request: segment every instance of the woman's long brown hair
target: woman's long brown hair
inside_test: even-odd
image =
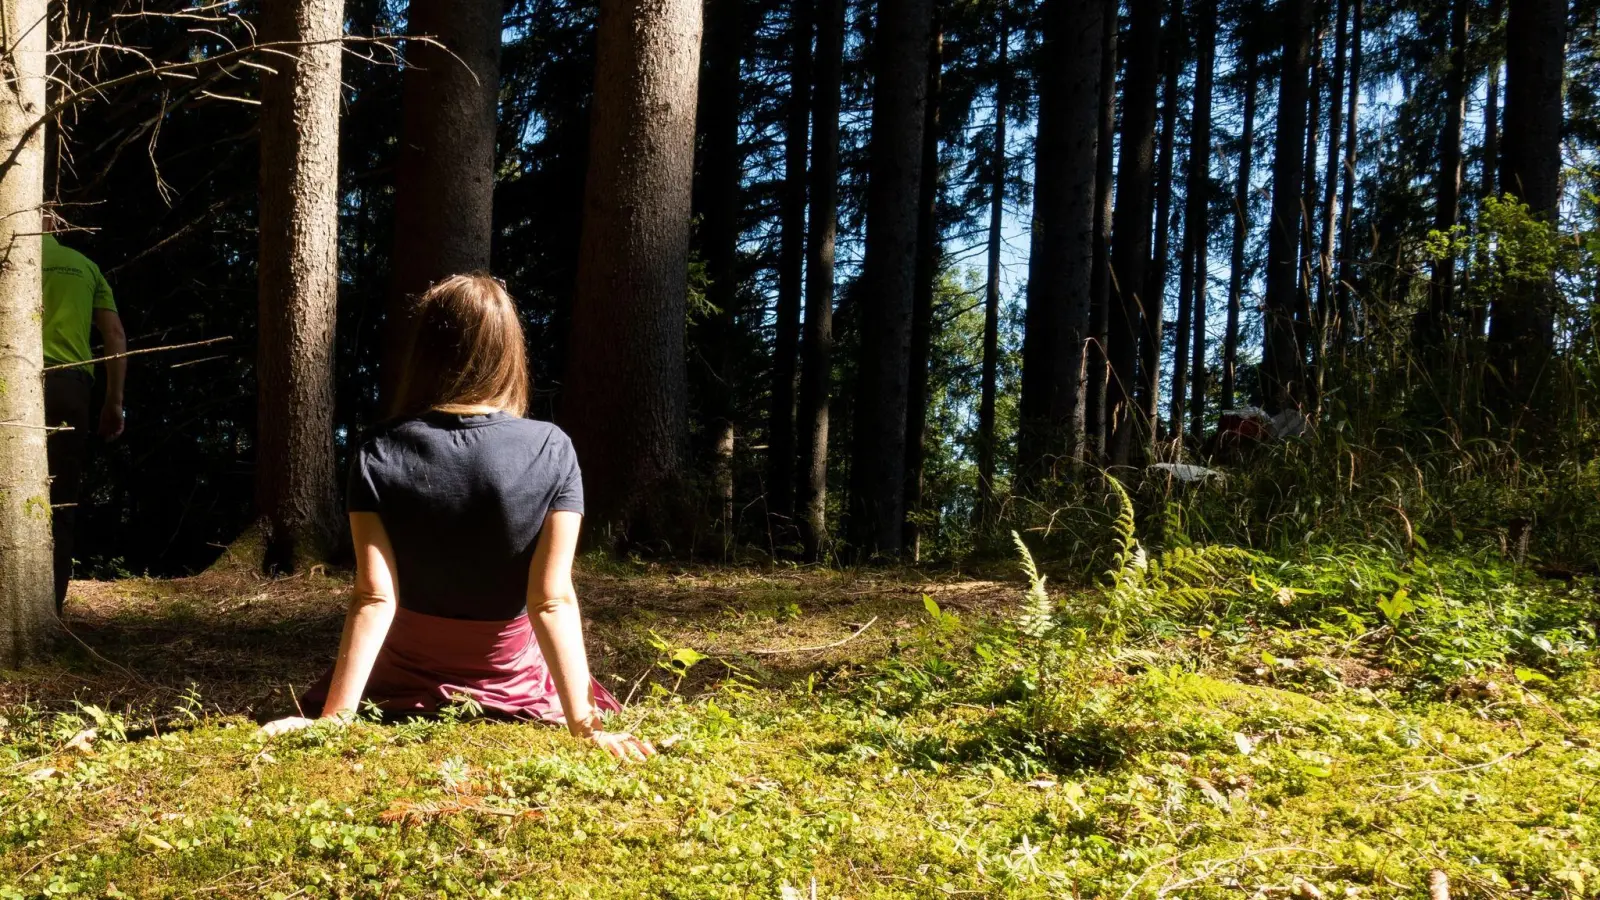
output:
[[[433,285],[418,301],[412,310],[409,347],[391,415],[397,418],[420,415],[429,411],[462,412],[481,407],[499,408],[520,416],[527,412],[529,383],[524,335],[515,305],[502,284],[485,273],[454,275]]]

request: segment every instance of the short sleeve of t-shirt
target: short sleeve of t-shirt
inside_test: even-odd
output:
[[[569,438],[563,433],[559,433],[560,451],[557,456],[562,474],[550,506],[550,511],[569,511],[584,514],[584,497],[581,470],[579,466],[576,453]]]
[[[102,310],[117,311],[117,307],[114,299],[112,290],[98,267],[91,264],[94,282],[93,309]]]
[[[380,506],[376,488],[367,470],[365,457],[367,448],[363,446],[357,448],[351,463],[347,485],[347,512],[380,512]]]

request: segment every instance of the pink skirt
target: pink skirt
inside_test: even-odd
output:
[[[540,649],[526,613],[512,620],[490,621],[450,619],[398,609],[362,695],[387,713],[430,712],[453,703],[457,694],[470,696],[487,711],[511,717],[561,723],[565,720],[556,687]],[[319,716],[326,700],[332,677],[331,668],[299,698],[304,716]],[[593,703],[600,711],[620,711],[621,705],[598,681],[591,679]]]

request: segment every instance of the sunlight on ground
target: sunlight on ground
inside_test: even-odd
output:
[[[1600,737],[1593,671],[1579,672],[1544,697],[1508,678],[1430,694],[1406,690],[1379,659],[1343,653],[1311,631],[1245,633],[1233,644],[1184,636],[1141,641],[1138,656],[1100,666],[1075,729],[1041,750],[993,705],[957,699],[940,681],[970,653],[970,628],[982,619],[1012,615],[1022,595],[1019,584],[882,574],[621,571],[589,574],[580,581],[598,671],[634,703],[622,717],[664,750],[651,765],[622,769],[548,728],[462,719],[313,732],[266,747],[252,741],[253,717],[273,713],[331,658],[342,612],[342,578],[317,576],[268,582],[234,576],[75,585],[67,622],[78,638],[55,665],[10,678],[0,690],[0,898],[47,896],[389,897],[809,897],[813,880],[817,897],[1010,896],[1420,897],[1430,869],[1446,871],[1458,897],[1583,897],[1599,892]],[[945,644],[930,642],[924,592],[961,624]],[[660,646],[707,653],[680,684]]]

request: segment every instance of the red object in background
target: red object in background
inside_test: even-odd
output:
[[[560,724],[565,722],[557,690],[526,614],[507,621],[483,621],[445,618],[398,609],[362,695],[387,713],[430,712],[453,703],[460,693],[471,697],[487,711],[506,716]],[[328,671],[299,699],[303,716],[320,716],[331,682],[332,670]],[[622,705],[597,681],[591,680],[594,706],[601,711],[619,711]]]
[[[1219,423],[1219,435],[1226,435],[1236,439],[1245,439],[1263,441],[1274,437],[1270,420],[1256,416],[1229,411],[1222,414]]]

